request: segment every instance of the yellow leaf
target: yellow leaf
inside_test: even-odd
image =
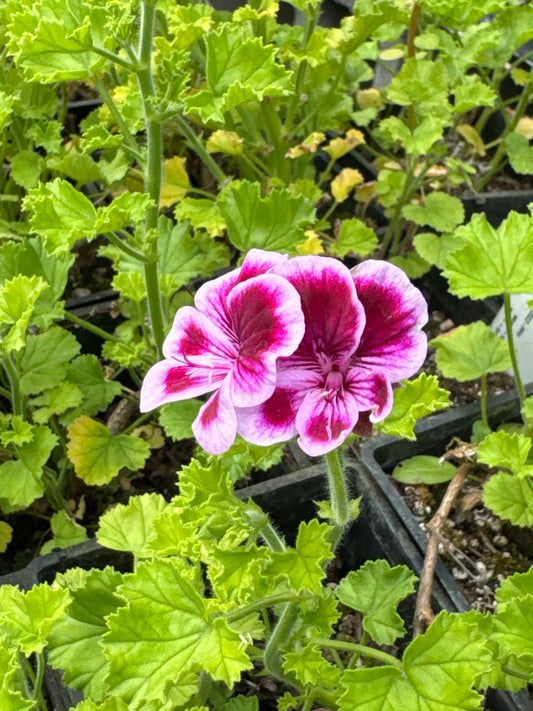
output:
[[[325,133],[314,131],[299,144],[290,148],[287,152],[285,157],[292,158],[296,158],[304,154],[316,152],[319,146],[325,139]]]
[[[481,137],[474,127],[466,124],[461,124],[456,127],[456,129],[463,137],[467,142],[470,145],[474,148],[475,152],[482,156],[486,154],[484,143]]]
[[[186,195],[190,186],[190,182],[186,169],[186,161],[185,157],[175,156],[164,161],[163,166],[162,182],[159,207],[169,207],[183,199]]]
[[[375,186],[377,181],[371,181],[356,187],[354,197],[357,202],[368,204],[376,195]]]
[[[163,447],[165,444],[165,439],[161,428],[148,423],[140,426],[132,430],[131,435],[142,439],[148,443],[152,449],[157,449]]]
[[[379,56],[381,60],[389,61],[393,61],[400,58],[404,57],[405,53],[405,49],[402,47],[391,47],[393,48],[388,48],[382,51]]]
[[[363,183],[364,179],[362,175],[358,170],[350,168],[344,168],[331,183],[331,191],[334,197],[337,202],[342,202],[346,200],[353,188],[359,184]]]
[[[514,131],[524,136],[530,141],[533,137],[533,118],[527,116],[523,116],[523,117],[519,119],[518,123]]]
[[[296,245],[296,249],[299,255],[316,255],[324,253],[324,249],[317,233],[313,230],[307,230],[305,233],[307,237],[305,241]]]
[[[533,74],[523,69],[519,68],[514,68],[511,72],[512,78],[516,85],[522,86],[526,86],[529,82],[533,80]]]
[[[359,108],[363,110],[369,108],[373,108],[380,111],[385,105],[380,91],[376,88],[360,89],[356,93],[356,97]]]
[[[213,153],[219,152],[232,155],[238,155],[243,153],[243,139],[234,132],[220,129],[213,132],[208,139],[206,144],[208,152]]]
[[[12,527],[7,523],[3,521],[0,521],[0,553],[4,553],[6,550],[8,545],[12,539],[12,535],[13,531]]]
[[[357,129],[350,129],[346,134],[344,138],[339,137],[331,140],[325,150],[329,153],[332,158],[337,159],[349,152],[355,147],[364,143],[365,141],[363,133]]]

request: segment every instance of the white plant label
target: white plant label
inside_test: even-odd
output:
[[[513,330],[520,372],[524,384],[533,383],[533,309],[527,305],[533,299],[533,295],[523,294],[518,295],[511,295],[512,318]],[[505,320],[504,307],[502,306],[492,323],[492,328],[495,333],[503,338],[507,339],[507,333]],[[513,374],[511,369],[508,373]]]

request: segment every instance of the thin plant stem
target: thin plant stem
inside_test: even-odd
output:
[[[275,552],[284,552],[286,549],[284,542],[271,522],[270,521],[260,529],[259,534],[260,536],[270,549]]]
[[[142,99],[145,118],[147,147],[147,158],[145,168],[145,189],[154,203],[146,213],[145,228],[150,241],[148,259],[144,266],[144,277],[147,293],[148,310],[158,357],[162,359],[162,348],[164,337],[164,320],[161,295],[159,285],[157,245],[157,235],[162,174],[162,157],[163,153],[162,136],[162,127],[151,106],[151,100],[154,95],[154,84],[152,72],[152,46],[155,18],[155,4],[149,0],[141,0],[141,26],[138,59],[137,77]]]
[[[13,411],[14,416],[23,416],[23,397],[21,392],[18,374],[14,364],[9,355],[6,355],[2,361],[9,382]]]
[[[487,429],[489,428],[487,408],[487,376],[485,372],[481,377],[481,395],[480,402],[482,422]]]
[[[46,710],[47,706],[42,693],[42,686],[44,675],[45,665],[43,652],[36,654],[36,670],[32,697],[39,705],[42,709]]]
[[[275,627],[266,645],[264,655],[264,662],[266,670],[282,681],[287,681],[291,683],[287,678],[283,669],[282,654],[282,650],[285,646],[289,638],[293,628],[298,618],[298,605],[294,602],[288,602],[284,607]]]
[[[266,597],[235,610],[230,611],[224,616],[230,625],[231,623],[244,618],[254,613],[281,603],[286,603],[293,604],[295,593],[280,593]],[[221,613],[214,613],[216,615]]]
[[[139,147],[123,118],[110,93],[107,89],[102,81],[93,73],[92,79],[97,89],[110,112],[125,140],[125,147],[132,156],[142,164],[143,160],[141,153],[139,151]]]
[[[73,323],[80,326],[107,341],[115,343],[122,343],[122,341],[118,338],[89,322],[79,317],[67,310],[65,310],[64,317]]]
[[[146,255],[132,247],[124,240],[120,236],[114,232],[109,232],[105,235],[108,240],[126,254],[139,261],[142,263],[146,263],[147,259]]]
[[[402,662],[393,656],[380,650],[361,644],[345,641],[316,638],[312,641],[320,647],[330,649],[343,650],[364,655],[368,657],[376,659],[400,669],[403,669]]]
[[[524,386],[520,374],[514,338],[512,319],[512,313],[510,296],[510,292],[504,292],[504,307],[507,335],[507,339],[511,361],[518,391],[521,405],[522,406],[526,398]]]
[[[122,57],[113,52],[102,47],[93,46],[92,51],[106,58],[115,64],[116,64],[130,70],[133,70],[133,64],[129,60]]]
[[[349,669],[354,669],[357,663],[361,656],[361,652],[359,651],[352,655],[346,668]],[[360,642],[361,646],[366,646],[371,636],[364,630],[363,631]]]
[[[421,6],[415,2],[411,12],[410,20],[408,28],[407,47],[408,52],[408,57],[411,58],[415,57],[416,51],[415,40],[418,33],[418,25],[421,12]],[[415,105],[411,104],[408,107],[408,112],[407,123],[408,127],[411,132],[414,130],[416,122],[416,116],[414,106]]]
[[[211,155],[206,149],[201,141],[183,117],[177,115],[172,118],[184,137],[188,142],[190,146],[198,155],[220,185],[226,183],[227,177],[223,170],[216,162]]]
[[[327,470],[329,491],[331,508],[333,513],[333,522],[334,529],[330,538],[333,548],[337,546],[342,536],[349,521],[350,514],[349,509],[349,499],[346,484],[341,450],[338,448],[325,455],[327,466]]]

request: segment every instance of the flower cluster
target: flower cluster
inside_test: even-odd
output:
[[[353,430],[364,433],[390,413],[393,400],[392,385],[418,371],[425,357],[428,342],[421,329],[428,319],[425,300],[400,269],[385,261],[367,260],[351,270],[335,259],[315,256],[288,257],[255,249],[249,252],[240,268],[202,286],[195,296],[195,307],[180,308],[164,345],[164,360],[151,367],[141,389],[141,412],[146,412],[162,404],[214,392],[200,410],[192,429],[201,446],[212,454],[222,453],[231,446],[237,433],[253,444],[268,445],[298,436],[299,445],[309,456],[318,456],[337,448]]]

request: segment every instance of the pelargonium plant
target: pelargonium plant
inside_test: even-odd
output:
[[[294,547],[288,544],[259,506],[234,495],[230,473],[222,458],[194,459],[179,472],[180,493],[168,503],[160,493],[132,497],[127,505],[117,505],[101,517],[97,537],[102,546],[135,554],[132,572],[73,569],[25,593],[10,585],[0,586],[0,702],[6,711],[48,709],[42,686],[46,650],[48,663],[64,672],[64,682],[85,694],[76,711],[258,711],[260,680],[268,672],[280,686],[279,711],[310,710],[317,704],[332,711],[414,709],[429,711],[474,711],[483,707],[482,689],[495,684],[511,690],[525,686],[532,677],[531,656],[533,641],[516,620],[533,619],[532,573],[516,575],[501,584],[497,614],[441,612],[423,633],[395,647],[407,633],[397,605],[413,592],[416,578],[406,566],[370,560],[332,586],[324,586],[327,567],[359,509],[359,501],[349,499],[340,452],[350,433],[358,429],[368,432],[371,423],[414,419],[424,408],[420,391],[431,389],[426,380],[398,382],[420,368],[427,347],[421,329],[427,317],[424,299],[398,268],[378,261],[366,261],[352,271],[334,259],[310,256],[291,258],[253,249],[239,268],[201,287],[193,307],[179,309],[164,348],[165,358],[150,369],[142,387],[142,409],[214,391],[198,414],[194,429],[203,445],[216,453],[228,448],[237,434],[261,443],[297,437],[305,452],[326,454],[330,501],[318,502],[319,518],[300,523]],[[348,638],[337,631],[346,609],[362,614],[362,630]]]

